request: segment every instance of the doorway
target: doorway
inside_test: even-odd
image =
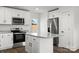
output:
[[[38,33],[39,31],[39,19],[34,19],[36,18],[32,19],[32,33]]]

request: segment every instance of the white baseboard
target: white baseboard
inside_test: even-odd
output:
[[[70,48],[71,51],[76,51],[78,49],[74,48]]]
[[[79,48],[69,48],[59,45],[59,47],[63,47],[71,50],[71,51],[75,51]]]

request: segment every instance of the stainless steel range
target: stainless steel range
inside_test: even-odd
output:
[[[19,30],[19,28],[14,29],[16,30],[11,30],[12,33],[13,31],[13,42],[14,44],[18,44],[18,46],[22,44],[22,42],[25,42],[25,36],[26,32]]]

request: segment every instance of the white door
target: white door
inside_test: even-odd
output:
[[[65,15],[61,15],[59,19],[60,19],[59,22],[59,34],[63,36],[60,36],[59,39],[59,45],[60,47],[64,47],[65,45],[65,35],[66,31],[65,33],[66,29],[66,26],[67,22],[64,16]]]
[[[53,18],[53,12],[49,12],[49,17],[48,15],[49,19]]]
[[[72,35],[72,25],[71,27],[72,23],[73,20],[71,20],[72,18],[70,13],[68,12],[67,12],[65,13],[62,15],[61,14],[60,21],[59,28],[60,26],[59,31],[60,35],[64,35],[62,36],[60,36],[59,42],[59,46],[62,47],[69,48],[71,43],[69,42],[72,41],[72,37],[71,39]]]

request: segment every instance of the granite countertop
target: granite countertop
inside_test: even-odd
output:
[[[26,33],[12,33],[15,34],[25,34],[26,36]]]
[[[0,33],[13,33],[10,31],[0,31]]]
[[[26,35],[35,36],[35,37],[44,38],[50,38],[62,36],[63,35],[56,34],[46,33],[48,34],[43,34],[31,33],[26,33]]]

